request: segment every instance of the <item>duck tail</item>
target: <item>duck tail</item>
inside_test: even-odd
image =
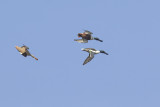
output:
[[[94,41],[95,40],[102,42],[103,42],[103,41],[96,37],[94,37]]]
[[[39,59],[34,56],[32,54],[31,57],[32,57],[36,60],[37,60]]]

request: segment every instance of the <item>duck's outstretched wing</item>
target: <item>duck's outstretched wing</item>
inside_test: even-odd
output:
[[[94,57],[94,53],[93,52],[89,52],[89,55],[86,59],[83,64],[84,65],[91,61]]]
[[[88,43],[88,40],[84,39],[74,39],[74,41],[76,41],[80,43]]]
[[[86,34],[91,34],[89,35],[93,34],[93,33],[87,30],[84,30],[85,35]]]
[[[25,48],[26,50],[30,48],[28,47],[27,46],[23,44],[24,45],[20,48]]]

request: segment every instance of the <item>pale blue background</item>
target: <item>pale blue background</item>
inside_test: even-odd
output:
[[[0,46],[1,50],[0,57],[0,107],[160,107],[160,0],[0,0]],[[101,38],[105,42],[91,41],[87,44],[82,44],[72,41],[77,38],[77,33],[83,32],[83,28],[92,31],[94,36]],[[87,48],[89,47],[104,50],[110,54],[109,56],[102,54],[96,55],[94,59],[85,66],[81,65],[88,55],[86,52],[81,51],[81,48]],[[20,46],[23,44],[29,46],[32,54],[39,58],[39,62],[30,57],[25,58],[19,54],[15,47],[16,45]]]

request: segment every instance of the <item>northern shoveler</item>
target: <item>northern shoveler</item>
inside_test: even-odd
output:
[[[98,50],[91,48],[83,48],[80,50],[85,51],[89,53],[89,55],[86,59],[83,64],[84,65],[91,61],[94,57],[95,54],[103,53],[107,55],[109,54],[107,53],[106,52],[102,50]]]
[[[92,35],[93,33],[87,30],[86,30],[82,33],[78,33],[78,37],[82,37],[82,39],[77,39],[73,40],[76,41],[80,43],[88,43],[88,40],[97,40],[101,42],[103,42],[103,41],[96,37],[93,37]]]
[[[23,45],[22,47],[15,46],[15,47],[20,53],[22,55],[25,57],[30,56],[37,60],[38,60],[36,57],[31,54],[30,53],[28,50],[29,48],[27,46]]]

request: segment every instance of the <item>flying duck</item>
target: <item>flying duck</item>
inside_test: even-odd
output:
[[[28,47],[24,45],[21,47],[15,46],[15,47],[20,53],[22,55],[25,57],[30,56],[35,59],[38,60],[36,57],[29,53],[31,52],[28,51],[29,47]]]
[[[96,37],[93,37],[92,35],[93,33],[87,30],[83,30],[85,31],[82,33],[78,33],[78,37],[82,37],[82,39],[74,39],[74,41],[76,41],[80,43],[88,43],[88,40],[97,40],[101,42],[103,42],[103,41]]]
[[[91,48],[83,48],[80,50],[85,51],[89,53],[89,55],[86,59],[83,64],[84,65],[91,61],[94,57],[95,54],[103,53],[107,55],[109,54],[107,53],[106,52],[102,50],[98,50]]]

